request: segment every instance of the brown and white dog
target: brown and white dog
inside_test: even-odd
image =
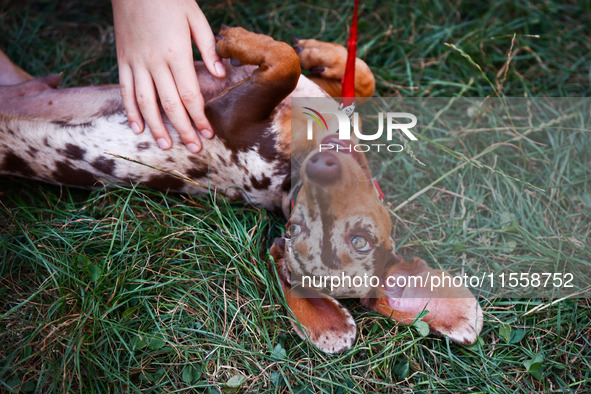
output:
[[[392,225],[387,210],[375,193],[370,171],[363,155],[314,151],[322,140],[340,145],[349,143],[320,133],[312,140],[292,135],[292,124],[305,129],[307,118],[291,105],[291,97],[326,97],[339,95],[346,56],[345,47],[313,40],[298,40],[294,49],[269,37],[225,26],[218,35],[217,52],[226,59],[227,77],[221,81],[212,77],[199,62],[196,67],[206,105],[206,113],[216,133],[213,139],[203,141],[203,152],[196,155],[189,152],[172,131],[173,147],[166,151],[160,150],[148,132],[136,136],[129,127],[117,86],[55,89],[60,79],[54,76],[34,79],[14,64],[0,51],[0,175],[15,175],[59,184],[89,188],[100,183],[118,185],[140,184],[146,187],[177,192],[196,194],[214,190],[231,198],[242,199],[276,212],[281,212],[289,219],[285,237],[276,240],[271,250],[281,285],[294,318],[293,325],[299,335],[328,353],[340,353],[352,346],[356,336],[356,325],[350,314],[335,298],[295,286],[291,281],[291,271],[338,269],[356,265],[384,279],[388,277],[449,275],[430,268],[420,259],[408,261],[395,255],[390,233]],[[401,287],[382,285],[362,300],[362,304],[402,323],[411,324],[424,309],[430,312],[423,318],[433,333],[446,335],[454,341],[464,344],[474,343],[482,327],[482,311],[477,301],[465,287],[442,287],[434,290],[419,286]],[[365,63],[356,59],[356,97],[371,97],[375,86],[373,75]],[[301,177],[296,198],[292,189],[292,170]],[[301,67],[312,70],[310,78],[301,75]],[[194,181],[188,183],[176,174],[182,174]],[[292,169],[292,162],[301,164],[299,169]]]

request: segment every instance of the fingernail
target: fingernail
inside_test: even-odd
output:
[[[193,153],[198,153],[200,151],[200,147],[196,144],[194,143],[190,143],[186,145],[189,151]]]
[[[141,132],[141,130],[139,124],[135,122],[131,122],[130,126],[131,126],[132,131],[136,134],[140,134]]]
[[[207,129],[202,129],[204,130],[200,130],[200,132],[204,137],[209,139],[213,137],[213,132],[211,130]]]
[[[166,149],[170,148],[171,145],[170,144],[167,140],[163,138],[160,138],[156,140],[157,143],[161,149]]]
[[[217,75],[221,77],[225,75],[225,69],[221,61],[216,61],[214,65]]]

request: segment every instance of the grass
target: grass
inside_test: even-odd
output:
[[[5,177],[0,182],[0,391],[31,392],[183,391],[348,392],[412,391],[417,392],[587,392],[591,387],[591,309],[588,299],[574,297],[557,303],[545,298],[481,299],[486,319],[480,342],[471,347],[458,346],[441,337],[422,337],[417,331],[362,309],[355,300],[345,301],[357,320],[360,334],[354,348],[338,357],[323,354],[294,335],[272,272],[267,268],[269,244],[282,231],[283,221],[259,209],[205,197],[197,198],[124,188],[81,191]],[[469,133],[428,130],[415,150],[427,168],[404,155],[385,165],[399,178],[380,180],[395,211],[394,236],[402,255],[419,255],[433,265],[451,266],[474,261],[484,264],[575,262],[587,267],[591,259],[591,160],[589,131],[543,130],[518,139],[504,131]],[[587,31],[591,17],[590,1],[532,4],[526,1],[422,3],[416,5],[363,1],[360,16],[360,53],[376,73],[379,96],[417,97],[486,96],[590,96],[591,38]],[[117,82],[117,73],[109,2],[26,1],[0,5],[0,45],[10,57],[34,75],[63,72],[63,86]],[[212,26],[239,25],[287,41],[293,36],[345,42],[351,8],[349,4],[226,1],[202,4]],[[500,144],[477,160],[484,166],[466,165],[451,173],[466,157],[477,157],[494,144]],[[415,199],[408,198],[442,178]],[[533,185],[517,182],[497,171]]]

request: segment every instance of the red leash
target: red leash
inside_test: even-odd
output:
[[[359,0],[354,0],[354,11],[350,34],[348,41],[348,53],[345,73],[342,80],[342,98],[341,107],[345,108],[355,103],[355,88],[354,90],[355,82],[355,63],[357,48],[357,28],[358,12]]]
[[[348,44],[348,52],[345,73],[342,80],[341,106],[339,107],[349,116],[351,116],[355,108],[355,67],[357,48],[357,26],[358,14],[359,0],[355,0],[353,17]],[[385,196],[381,189],[377,180],[372,180],[375,191],[381,201],[385,201]]]

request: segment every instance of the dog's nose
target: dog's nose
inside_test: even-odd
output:
[[[309,159],[306,165],[306,174],[312,181],[326,183],[331,183],[340,177],[341,171],[341,165],[334,153],[328,152],[318,152]]]

